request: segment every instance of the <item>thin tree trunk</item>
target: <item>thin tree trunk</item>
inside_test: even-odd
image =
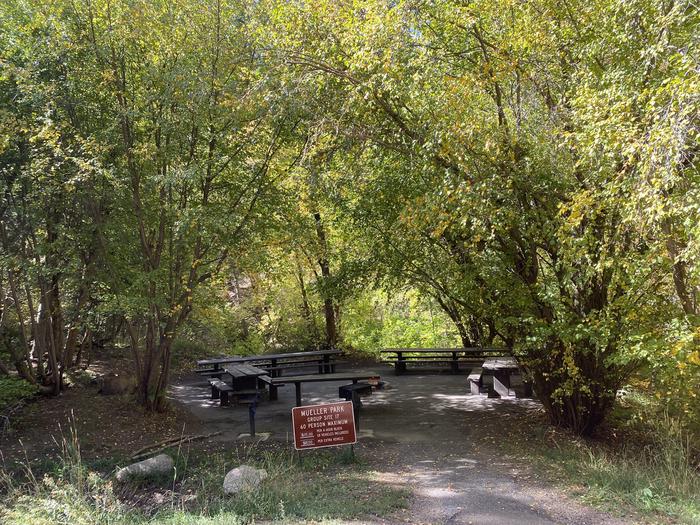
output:
[[[309,303],[302,267],[297,257],[296,261],[297,267],[297,275],[302,301],[302,313],[315,340],[318,341],[318,329],[312,312]]]
[[[330,348],[334,348],[337,344],[337,330],[333,297],[328,293],[327,286],[331,276],[330,266],[328,258],[328,248],[326,235],[320,212],[316,211],[314,217],[321,254],[318,261],[324,283],[324,288],[323,292],[324,298],[324,312],[326,332],[326,345]]]
[[[22,370],[18,368],[18,372],[26,379],[34,383],[35,379],[31,367],[31,349],[28,337],[27,337],[25,320],[24,315],[17,291],[17,288],[13,272],[9,270],[8,275],[8,283],[10,288],[10,292],[15,308],[19,326],[20,335],[23,347],[23,356],[18,362],[23,360],[26,364],[26,370],[24,365],[21,366]]]

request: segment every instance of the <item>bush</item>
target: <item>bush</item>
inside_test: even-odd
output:
[[[0,413],[22,400],[34,396],[38,391],[38,387],[22,379],[13,377],[0,377]]]
[[[669,517],[680,523],[700,524],[700,473],[698,469],[698,457],[697,442],[679,418],[670,416],[666,407],[659,405],[652,396],[628,385],[610,422],[615,425],[608,430],[610,440],[605,442],[585,440],[547,428],[538,435],[517,444],[518,452],[537,464],[539,470],[547,470],[566,483],[584,487],[583,499],[588,503],[607,508],[630,507],[644,514]]]

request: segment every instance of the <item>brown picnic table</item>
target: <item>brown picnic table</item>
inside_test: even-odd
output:
[[[259,368],[263,368],[273,377],[278,377],[283,370],[305,366],[311,363],[318,364],[319,374],[335,372],[334,358],[342,354],[342,350],[330,349],[329,350],[307,351],[273,354],[266,354],[247,356],[231,356],[207,359],[197,361],[197,367],[212,367],[203,371],[212,375],[218,374],[224,364],[254,364]]]
[[[453,373],[459,373],[459,364],[465,364],[469,367],[478,366],[487,358],[507,357],[510,353],[510,349],[504,348],[480,347],[461,347],[457,348],[394,348],[381,350],[380,354],[385,357],[384,361],[393,364],[396,376],[406,372],[408,364],[429,364],[442,365],[447,364]]]
[[[275,387],[291,383],[295,384],[296,404],[297,407],[302,406],[302,396],[301,387],[302,383],[337,381],[351,381],[352,385],[344,385],[339,388],[339,395],[342,397],[347,395],[346,399],[352,400],[353,406],[353,410],[355,417],[356,428],[359,432],[360,424],[360,416],[359,409],[362,405],[360,399],[360,395],[367,395],[371,393],[373,384],[380,385],[380,377],[376,372],[366,371],[349,371],[340,373],[331,373],[320,375],[304,375],[280,377],[272,379],[272,383]],[[359,383],[360,380],[368,380],[368,383]]]
[[[361,380],[366,380],[375,379],[379,382],[380,376],[376,372],[366,371],[350,371],[338,373],[330,373],[319,375],[305,375],[278,377],[272,379],[272,385],[279,386],[289,384],[294,384],[296,392],[296,406],[302,406],[302,399],[301,386],[303,383],[336,381],[350,381],[355,385]]]

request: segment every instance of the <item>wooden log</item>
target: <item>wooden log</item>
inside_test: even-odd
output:
[[[185,443],[202,439],[206,439],[221,434],[221,430],[213,433],[171,438],[161,441],[139,449],[136,453],[131,456],[131,459],[136,459],[156,453],[168,448],[181,445]]]

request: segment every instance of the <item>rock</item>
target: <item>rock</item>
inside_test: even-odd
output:
[[[263,469],[258,469],[246,465],[242,465],[229,471],[225,477],[223,484],[224,492],[229,495],[236,494],[242,491],[246,491],[254,489],[267,477],[267,472]]]
[[[98,392],[104,395],[121,395],[131,393],[135,387],[135,383],[133,379],[127,376],[112,373],[102,376],[99,380],[100,387]]]
[[[119,470],[116,474],[116,479],[121,482],[135,478],[144,478],[163,475],[167,475],[172,473],[174,466],[174,462],[172,458],[166,454],[160,454],[160,455],[132,464]]]

